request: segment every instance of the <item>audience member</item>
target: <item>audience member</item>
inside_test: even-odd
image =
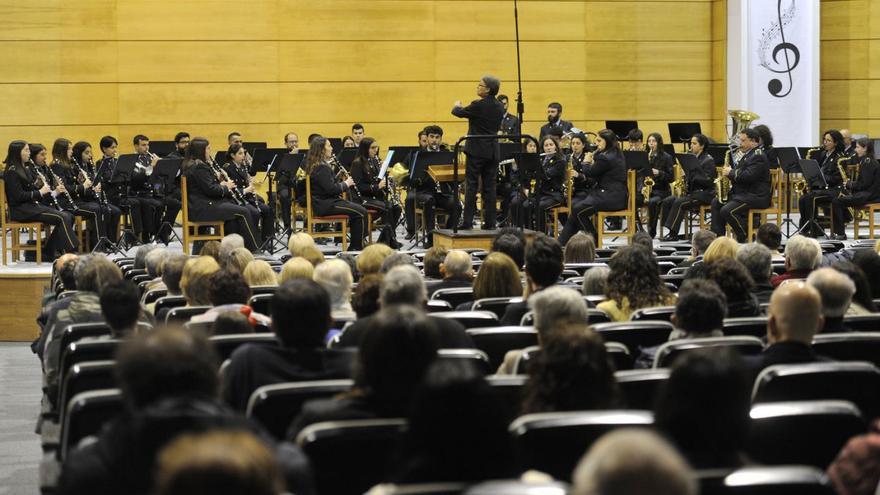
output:
[[[307,426],[316,422],[391,417],[405,417],[408,412],[413,394],[421,382],[428,367],[436,358],[439,340],[434,326],[422,310],[411,306],[397,305],[392,307],[384,307],[373,317],[368,318],[369,322],[358,349],[358,367],[354,378],[355,384],[351,391],[335,398],[310,401],[305,404],[300,415],[294,420],[287,437],[292,440]],[[386,280],[394,277],[396,271],[408,269],[397,268],[386,275]]]
[[[766,247],[770,250],[772,259],[779,260],[783,260],[784,256],[779,251],[781,244],[782,234],[779,228],[776,224],[768,222],[761,224],[757,231],[756,238],[758,243]]]
[[[623,428],[606,434],[593,444],[578,464],[573,474],[572,495],[692,495],[699,493],[695,474],[677,451],[657,434],[645,429]]]
[[[215,259],[209,256],[201,256],[197,258],[192,258],[187,261],[184,267],[180,282],[181,291],[186,300],[187,306],[206,306],[211,305],[209,296],[210,282],[210,276],[221,269]],[[158,315],[161,321],[164,317],[163,315]]]
[[[389,256],[384,260],[380,269],[380,274],[385,275],[392,269],[398,266],[415,266],[414,260],[412,256],[405,253],[398,252]]]
[[[220,246],[218,254],[218,261],[222,268],[227,268],[230,261],[230,257],[234,250],[245,247],[244,240],[242,236],[236,233],[226,234],[220,242]]]
[[[743,452],[748,434],[749,422],[751,383],[740,357],[734,350],[723,349],[704,349],[685,353],[675,361],[668,381],[659,394],[655,414],[655,423],[658,429],[676,445],[692,466],[698,469],[737,468],[747,463]]]
[[[516,263],[519,268],[523,268],[525,264],[526,241],[524,236],[517,230],[511,231],[508,229],[502,229],[502,233],[497,236],[493,241],[491,251],[496,252],[500,252],[508,255]]]
[[[709,230],[698,230],[691,236],[691,255],[688,259],[684,260],[678,264],[678,267],[691,267],[694,263],[703,259],[703,255],[711,244],[717,237],[715,233]]]
[[[836,493],[842,495],[874,495],[880,480],[880,440],[880,420],[875,419],[871,424],[868,433],[855,436],[850,439],[827,469],[827,474]]]
[[[330,296],[332,312],[332,316],[335,321],[346,319],[355,319],[356,315],[352,309],[350,301],[353,279],[351,271],[348,265],[344,261],[337,259],[333,259],[325,262],[317,266],[314,273],[314,281],[324,288]]]
[[[379,296],[381,283],[383,276],[377,273],[366,276],[360,281],[354,291],[352,298],[352,306],[359,320],[375,314],[379,309]]]
[[[347,265],[352,276],[353,283],[357,283],[359,279],[360,275],[358,269],[356,255],[349,252],[341,252],[336,255],[336,259],[342,260]]]
[[[429,298],[439,289],[472,287],[474,274],[471,255],[468,252],[460,250],[452,250],[447,253],[443,263],[440,266],[440,272],[443,279],[439,282],[433,283],[430,289]]]
[[[159,249],[158,245],[152,243],[143,244],[138,246],[135,252],[134,260],[133,269],[146,269],[146,258],[149,253],[154,250]]]
[[[726,296],[727,308],[727,317],[752,317],[761,315],[761,308],[754,291],[754,284],[745,266],[734,259],[724,257],[711,262],[705,261],[704,275],[706,279],[716,282]]]
[[[614,368],[609,359],[602,337],[588,328],[585,322],[561,324],[551,332],[542,332],[541,349],[534,362],[529,364],[528,371],[529,377],[523,391],[522,414],[546,412],[611,409],[619,406],[618,399],[619,393],[614,374]]]
[[[798,234],[791,237],[788,241],[785,247],[785,264],[786,272],[782,274],[773,276],[771,282],[774,287],[778,287],[784,280],[790,280],[805,279],[811,271],[818,267],[822,256],[822,250],[819,244],[815,239]]]
[[[579,232],[570,238],[564,249],[564,264],[575,263],[590,263],[594,261],[596,256],[595,251],[596,247],[595,242],[592,236],[583,232]]]
[[[504,253],[492,252],[484,259],[479,271],[473,282],[473,300],[476,301],[480,299],[502,297],[518,297],[522,295],[523,289],[522,280],[519,270],[511,258]],[[464,302],[456,310],[470,310],[473,302]]]
[[[633,246],[625,246],[617,251],[612,257],[609,263],[610,272],[607,281],[607,300],[598,304],[597,308],[602,310],[608,314],[612,321],[628,321],[635,310],[648,307],[669,305],[674,302],[674,298],[661,280],[656,262],[652,252]]]
[[[640,246],[646,248],[649,252],[653,252],[653,237],[649,233],[642,231],[638,231],[633,235],[632,239],[631,246]]]
[[[242,273],[249,264],[255,260],[255,258],[251,252],[247,248],[241,247],[240,248],[236,248],[225,254],[222,259],[225,259],[224,263],[221,263],[221,268],[233,269]]]
[[[143,311],[139,300],[140,294],[138,288],[131,281],[120,279],[105,284],[101,290],[99,300],[101,314],[110,329],[112,338],[121,338],[135,333],[140,319],[144,318]]]
[[[211,240],[204,243],[198,251],[199,256],[207,256],[213,258],[219,264],[220,254],[219,256],[220,248],[220,242],[215,240]],[[195,242],[194,244],[194,252],[195,250]]]
[[[171,253],[168,249],[160,247],[149,252],[145,258],[145,266],[147,274],[152,278],[145,288],[144,293],[157,288],[164,288],[161,277],[163,264],[170,257]]]
[[[871,287],[871,299],[880,299],[880,254],[867,250],[859,250],[853,257],[853,263],[861,269],[865,275]]]
[[[314,238],[307,233],[303,232],[300,232],[290,235],[288,242],[288,249],[293,257],[303,256],[303,250],[309,247],[318,249],[314,239]]]
[[[847,311],[847,315],[859,315],[877,312],[878,310],[871,296],[871,290],[870,285],[865,274],[860,268],[850,261],[841,261],[831,264],[832,268],[848,276],[854,283],[856,290],[852,298],[852,303]]]
[[[171,253],[162,265],[162,285],[154,288],[158,289],[165,288],[167,296],[178,296],[182,295],[180,284],[184,268],[190,257],[182,253]],[[155,301],[146,305],[146,310],[150,313],[155,315],[157,320],[163,322],[165,314],[156,314],[155,308],[156,303]]]
[[[731,259],[735,259],[740,245],[733,238],[727,237],[719,237],[713,240],[703,255],[703,263],[709,263],[724,258]]]
[[[772,256],[770,250],[762,244],[758,243],[751,243],[741,246],[736,256],[736,260],[745,267],[751,278],[754,283],[753,292],[759,303],[768,303],[774,289],[770,281],[773,271],[771,262]]]
[[[361,252],[356,256],[356,267],[361,277],[371,274],[379,273],[383,260],[395,252],[388,245],[380,243],[375,243],[369,245]]]
[[[312,280],[314,272],[314,265],[304,258],[300,257],[294,257],[284,263],[280,275],[280,283],[296,279],[305,279]]]
[[[259,387],[279,383],[346,377],[341,367],[334,367],[329,354],[324,348],[324,339],[332,323],[330,299],[326,291],[314,281],[300,279],[286,282],[278,288],[270,302],[271,326],[281,345],[246,344],[233,352],[223,378],[223,395],[226,402],[235,409],[244,412],[251,394]]]
[[[263,260],[252,260],[245,268],[243,272],[244,277],[248,285],[253,286],[278,286],[278,277],[270,264]]]
[[[210,332],[210,336],[245,334],[254,333],[255,330],[248,316],[238,311],[227,311],[218,314],[211,325]]]
[[[323,254],[317,247],[313,246],[306,246],[299,250],[300,254],[298,255],[304,258],[310,262],[315,268],[326,260]]]
[[[560,245],[555,239],[538,233],[526,249],[525,260],[526,287],[524,291],[524,300],[508,305],[501,320],[501,325],[519,325],[522,318],[528,311],[528,298],[540,291],[554,285],[558,282],[563,269],[563,253]]]
[[[824,324],[818,333],[838,333],[852,331],[844,324],[844,316],[847,312],[856,289],[855,284],[844,274],[832,268],[825,267],[815,270],[807,277],[806,283],[816,289],[820,296],[821,302],[821,312],[824,319]]]
[[[41,309],[37,319],[41,334],[45,329],[49,316],[54,313],[62,306],[66,306],[70,302],[65,299],[58,300],[58,296],[63,292],[76,290],[76,284],[74,274],[75,267],[78,259],[78,255],[71,253],[65,253],[55,260],[53,264],[52,283],[54,290],[45,294],[41,301]],[[37,353],[37,346],[40,341],[40,336],[30,344],[32,351]]]
[[[255,324],[260,324],[267,327],[271,324],[269,317],[253,311],[248,304],[252,292],[243,275],[231,266],[217,271],[206,277],[208,286],[208,296],[211,307],[207,312],[191,317],[190,323],[209,323],[214,321],[219,314],[231,311],[242,312]]]
[[[595,266],[585,271],[582,286],[582,293],[586,296],[605,296],[607,289],[607,282],[610,271],[610,267],[602,265],[604,266]]]
[[[423,271],[426,279],[441,280],[443,277],[440,271],[440,266],[445,259],[448,252],[446,248],[441,246],[433,246],[425,252],[423,260]]]

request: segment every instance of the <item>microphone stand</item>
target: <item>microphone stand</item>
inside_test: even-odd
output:
[[[519,26],[517,0],[513,0],[514,8],[515,32],[516,59],[517,71],[517,84],[518,88],[516,102],[517,100],[517,114],[520,128],[517,134],[522,134],[524,107],[522,92],[521,73],[520,42],[518,24]]]

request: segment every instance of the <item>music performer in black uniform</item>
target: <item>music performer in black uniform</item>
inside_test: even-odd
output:
[[[536,177],[535,193],[529,194],[530,184],[521,182],[528,179],[520,171],[522,194],[511,203],[511,214],[515,225],[523,227],[527,226],[541,232],[546,232],[546,212],[550,209],[563,204],[565,200],[563,194],[567,163],[558,140],[555,136],[549,135],[542,138],[542,144],[544,155]]]
[[[253,221],[252,213],[247,207],[237,204],[234,198],[235,182],[223,176],[218,165],[213,163],[213,155],[208,139],[197,137],[192,139],[187,151],[187,156],[183,163],[183,172],[187,179],[187,187],[189,218],[195,221],[225,221],[224,230],[226,234],[237,233],[243,237],[245,245],[249,250],[254,251],[258,249],[257,231]]]
[[[77,172],[84,173],[87,180],[90,184],[84,183],[79,186],[85,189],[86,197],[99,205],[102,219],[99,223],[104,230],[102,234],[111,242],[116,242],[118,235],[119,219],[122,213],[121,209],[108,201],[101,182],[96,179],[97,169],[93,161],[92,148],[88,142],[80,141],[73,145],[71,161],[76,168]]]
[[[261,238],[261,246],[270,239],[274,238],[274,211],[255,191],[249,171],[245,165],[245,150],[241,144],[233,144],[228,149],[226,155],[226,163],[222,166],[229,178],[234,182],[246,202],[245,207],[251,211],[253,224],[260,224]]]
[[[799,233],[812,237],[817,237],[826,234],[816,221],[818,207],[830,206],[832,199],[838,196],[843,182],[838,168],[838,160],[845,157],[844,151],[845,147],[843,136],[836,130],[828,130],[823,135],[822,147],[818,155],[811,158],[818,161],[822,175],[826,184],[818,179],[809,184],[809,192],[805,192],[798,202],[800,215]]]
[[[173,194],[168,195],[170,200],[166,203],[162,198],[157,197],[157,192],[150,181],[150,177],[160,157],[149,152],[149,138],[143,135],[136,135],[133,139],[134,150],[138,157],[129,184],[128,193],[129,197],[136,197],[140,203],[141,219],[143,225],[142,242],[150,242],[157,233],[163,217],[163,206],[166,211],[165,221],[173,225],[180,208],[180,201],[174,199]],[[169,221],[169,214],[174,215]]]
[[[350,169],[361,204],[367,209],[377,211],[386,223],[379,238],[379,242],[384,243],[395,249],[401,247],[396,238],[395,230],[402,212],[400,205],[387,202],[387,182],[385,178],[378,180],[381,165],[378,157],[379,145],[373,138],[363,137],[358,146],[358,154],[354,159]]]
[[[547,117],[548,123],[542,126],[539,133],[540,138],[550,134],[560,137],[569,132],[573,127],[572,122],[564,120],[561,117],[563,109],[561,104],[557,102],[551,102],[547,108]]]
[[[477,189],[480,185],[483,213],[483,230],[495,229],[496,215],[496,188],[497,174],[496,141],[487,139],[470,139],[465,142],[464,150],[467,157],[466,169],[465,200],[462,229],[472,229],[476,205]],[[487,74],[481,78],[476,91],[479,99],[472,101],[467,107],[463,107],[460,101],[456,101],[451,113],[456,117],[468,119],[468,135],[496,135],[499,129],[505,112],[502,104],[496,99],[500,86],[500,80]]]
[[[656,237],[657,224],[662,201],[671,195],[670,183],[674,178],[674,159],[663,148],[662,136],[655,132],[648,135],[647,141],[648,153],[648,168],[640,171],[637,181],[637,191],[641,192],[646,178],[651,177],[654,181],[648,201],[648,231],[652,238]],[[644,206],[644,194],[638,194],[636,200],[636,209]]]
[[[736,168],[724,167],[720,172],[731,180],[731,186],[728,199],[723,205],[717,197],[712,200],[712,212],[711,229],[716,235],[721,236],[725,235],[725,225],[730,225],[739,243],[746,242],[746,217],[749,209],[760,209],[769,207],[771,200],[771,190],[769,165],[766,157],[759,148],[760,136],[756,130],[747,127],[740,134],[740,149],[744,154],[737,163]]]
[[[276,188],[276,192],[280,206],[281,216],[282,221],[285,231],[291,232],[291,211],[293,198],[296,197],[298,205],[305,207],[305,185],[304,181],[290,176],[288,173],[275,173]],[[284,137],[284,142],[289,154],[294,154],[298,153],[298,135],[293,132],[288,132]],[[275,170],[279,170],[276,165]]]
[[[852,220],[848,207],[860,207],[867,204],[880,203],[880,165],[874,158],[874,152],[873,141],[866,137],[855,139],[855,156],[840,164],[845,167],[850,164],[858,164],[856,171],[844,186],[844,192],[832,199],[832,211],[833,215],[832,228],[835,240],[846,240],[845,227],[846,223]]]
[[[58,180],[64,185],[65,193],[58,195],[56,199],[63,210],[67,211],[76,216],[82,217],[86,222],[86,227],[90,233],[92,242],[96,242],[99,238],[107,234],[100,210],[100,205],[96,202],[96,198],[90,189],[92,184],[88,179],[80,180],[81,172],[72,164],[73,144],[65,138],[59,138],[53,143],[52,154],[51,173],[55,175],[51,180]]]
[[[53,189],[49,183],[50,179],[31,160],[31,146],[42,156],[41,160],[45,163],[46,149],[40,145],[28,145],[25,141],[17,140],[9,144],[7,157],[4,162],[5,168],[3,176],[10,220],[18,222],[38,222],[54,227],[43,248],[42,260],[53,260],[58,253],[74,252],[78,246],[78,240],[73,229],[73,215],[54,206],[51,198],[63,194],[64,186],[60,183]]]
[[[447,213],[447,221],[444,228],[451,229],[459,222],[461,214],[461,203],[453,193],[452,184],[448,182],[438,183],[433,180],[429,174],[425,173],[422,177],[414,178],[411,183],[405,202],[407,240],[415,236],[415,214],[416,204],[421,205],[424,215],[426,234],[425,247],[431,247],[433,240],[433,232],[435,228],[436,209],[440,208]],[[427,126],[424,130],[425,147],[420,152],[450,151],[440,142],[444,131],[438,126]],[[423,133],[419,133],[419,138],[421,146]]]
[[[572,211],[559,238],[559,242],[564,246],[572,236],[580,230],[585,230],[596,238],[597,234],[592,218],[598,211],[614,211],[626,208],[628,196],[627,187],[627,173],[623,154],[618,147],[616,134],[608,129],[602,129],[598,134],[596,141],[597,151],[593,154],[586,155],[580,172],[589,180],[595,181],[596,185],[590,189],[585,199],[572,205]]]
[[[770,169],[777,169],[779,165],[778,151],[773,147],[773,136],[768,126],[762,124],[754,127],[755,130],[759,133],[761,140],[761,146],[763,154],[766,155]]]
[[[669,196],[662,201],[662,208],[664,223],[669,232],[666,236],[662,237],[660,241],[669,242],[680,240],[679,230],[688,210],[710,205],[715,195],[714,182],[717,174],[713,157],[705,150],[709,143],[708,138],[702,134],[696,134],[690,139],[691,151],[697,158],[699,168],[685,174],[686,194],[679,196]]]
[[[521,126],[518,117],[509,112],[509,101],[507,95],[498,95],[497,99],[503,104],[504,113],[499,131],[500,134],[511,135],[519,135],[521,132]]]
[[[186,154],[186,150],[191,140],[190,134],[184,131],[180,131],[175,135],[174,140],[176,146],[175,150],[168,154],[165,158],[172,159],[184,159]]]
[[[582,172],[583,167],[583,163],[589,150],[590,144],[586,136],[582,133],[578,133],[571,136],[570,142],[571,152],[568,159],[572,166],[572,204],[584,201],[589,194],[589,190],[595,185],[595,181],[586,177]]]
[[[344,215],[349,216],[349,229],[351,233],[351,242],[348,248],[355,251],[363,249],[363,242],[367,224],[367,213],[364,207],[351,201],[343,199],[340,195],[353,189],[355,184],[354,179],[350,177],[340,180],[334,172],[330,161],[333,156],[333,149],[329,139],[322,137],[316,137],[311,143],[306,160],[306,172],[310,178],[312,208],[315,216]]]

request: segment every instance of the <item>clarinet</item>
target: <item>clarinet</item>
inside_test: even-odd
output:
[[[82,175],[83,179],[82,182],[84,183],[86,179],[92,182],[92,189],[97,185],[95,179],[85,168],[81,167],[78,161],[74,157],[73,162],[74,164]],[[103,208],[107,208],[108,204],[106,196],[102,190],[100,193],[95,193],[98,202]]]
[[[49,185],[51,188],[51,184],[47,180],[45,176],[40,172],[39,168],[32,160],[27,161],[32,167],[33,172],[37,175],[44,185]],[[63,211],[55,196],[50,193],[51,200],[55,208],[59,211]]]
[[[245,193],[241,189],[241,193],[244,199],[246,199],[248,203],[256,207],[259,207],[259,202],[256,193],[253,192],[249,193]],[[247,167],[244,172],[245,178],[246,176],[247,187],[251,187],[253,185],[252,178]],[[238,167],[238,164],[233,166]]]
[[[330,161],[331,169],[337,169],[336,177],[344,181],[343,177],[347,178],[351,176],[350,172],[344,168],[335,155],[331,155]],[[356,184],[355,182],[349,189],[350,197],[352,201],[362,205],[363,201]]]
[[[232,187],[230,191],[236,203],[242,206],[246,206],[246,202],[240,190],[236,187]],[[215,161],[211,160],[209,163],[209,165],[213,171],[217,174],[222,176],[226,182],[230,181],[229,177],[223,169],[217,165]]]
[[[49,175],[56,185],[63,184],[57,176],[52,170],[51,166],[47,166],[46,168]],[[72,209],[76,210],[76,205],[69,191],[65,188],[64,194],[70,205]]]

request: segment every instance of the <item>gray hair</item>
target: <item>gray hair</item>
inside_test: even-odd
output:
[[[785,247],[785,257],[789,265],[792,270],[812,270],[819,266],[822,254],[822,250],[820,245],[817,240],[797,234],[789,239]]]
[[[692,248],[695,255],[702,255],[707,250],[709,246],[717,237],[715,233],[709,230],[699,230],[692,235]]]
[[[756,284],[761,283],[768,283],[772,271],[772,267],[771,263],[772,255],[771,251],[765,245],[758,243],[750,243],[741,246],[736,255],[736,260],[745,266],[753,280]]]
[[[589,269],[584,273],[582,288],[582,292],[584,296],[597,295],[604,295],[607,287],[607,280],[611,270],[608,266],[597,266]]]
[[[486,74],[481,79],[481,80],[488,90],[490,95],[495,96],[499,93],[500,89],[500,80],[494,76]]]
[[[822,314],[827,317],[841,317],[845,315],[851,303],[852,298],[856,291],[855,283],[846,275],[832,268],[821,268],[812,272],[806,279],[807,284],[811,285],[819,292],[822,303]]]
[[[351,288],[353,282],[353,278],[351,270],[348,264],[344,261],[340,259],[333,259],[324,262],[315,267],[313,277],[315,282],[322,286],[330,296],[332,308],[337,309],[344,306],[350,302]]]
[[[107,283],[123,279],[121,269],[105,256],[100,254],[89,254],[78,258],[74,271],[74,277],[76,281],[77,290],[81,291],[98,293]]]
[[[170,256],[170,251],[164,248],[157,248],[159,249],[154,249],[147,253],[145,260],[145,267],[149,275],[154,278],[160,276],[163,263]]]
[[[144,244],[138,247],[135,253],[134,260],[134,269],[143,269],[146,267],[145,262],[147,254],[158,248],[157,244],[147,243],[149,244]]]
[[[415,266],[414,261],[412,256],[408,254],[397,252],[385,258],[382,263],[380,269],[380,274],[387,274],[392,269],[398,266]]]
[[[417,268],[412,265],[400,265],[393,268],[387,272],[381,282],[379,298],[381,307],[387,307],[394,304],[409,304],[422,307],[427,300],[427,291],[423,280]]]
[[[221,265],[225,265],[231,252],[237,248],[244,248],[244,240],[242,236],[236,233],[226,235],[222,240],[221,239],[218,257]]]
[[[587,304],[583,297],[575,290],[567,287],[553,286],[538,292],[531,296],[528,301],[530,307],[534,312],[534,322],[539,334],[543,334],[564,323],[572,322],[579,323],[586,323],[588,318],[588,311]]]
[[[460,278],[465,276],[472,271],[472,259],[470,254],[465,251],[459,250],[452,250],[447,253],[443,263],[444,272],[446,277],[456,277]]]

